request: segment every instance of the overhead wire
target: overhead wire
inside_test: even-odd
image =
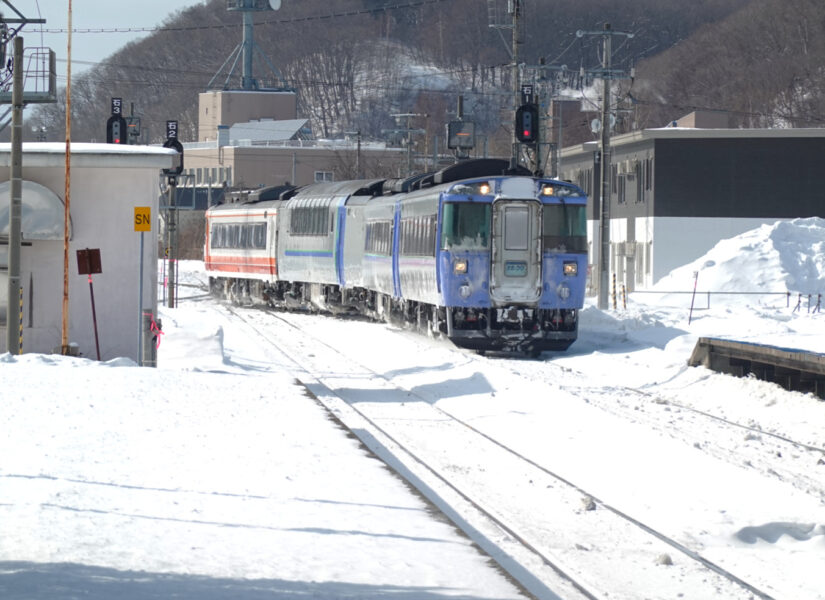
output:
[[[368,8],[336,12],[320,15],[311,15],[299,17],[271,19],[263,19],[257,22],[258,25],[269,25],[290,24],[345,17],[359,16],[409,8],[415,8],[449,2],[452,0],[411,0],[404,3],[383,6],[376,8]],[[135,27],[89,28],[72,28],[72,34],[81,34],[142,33],[165,32],[183,32],[222,29],[242,27],[241,21],[236,23],[223,23],[210,25]],[[61,33],[68,33],[68,28],[41,28],[40,32],[52,34]]]

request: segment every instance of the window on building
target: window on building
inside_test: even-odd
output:
[[[329,171],[314,171],[314,182],[318,183],[319,182],[330,182],[334,181],[333,172]]]
[[[636,163],[635,167],[636,189],[636,203],[643,203],[645,200],[644,177],[646,161],[641,161]]]

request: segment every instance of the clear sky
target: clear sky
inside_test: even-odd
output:
[[[146,36],[150,32],[128,31],[101,33],[100,29],[139,29],[159,26],[171,14],[181,9],[203,3],[203,0],[72,0],[72,74],[76,75],[89,68],[91,63],[98,62],[112,54],[128,42]],[[26,47],[45,46],[55,51],[57,57],[59,86],[65,84],[67,49],[67,28],[69,8],[69,0],[8,0],[26,18],[46,18],[46,24],[29,24],[22,29]],[[4,2],[0,2],[0,10],[8,18],[14,14]]]

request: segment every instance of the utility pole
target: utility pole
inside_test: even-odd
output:
[[[68,23],[67,40],[67,73],[65,119],[64,196],[63,274],[63,287],[61,317],[61,354],[70,355],[69,336],[69,248],[70,244],[69,233],[70,226],[71,186],[71,74],[72,42],[72,19],[73,13],[72,0],[68,0],[68,10],[67,19]]]
[[[518,47],[520,8],[520,0],[512,0],[511,8],[512,12],[512,72],[513,114],[515,114],[520,105],[521,97],[520,72],[520,66],[518,60]],[[510,168],[514,170],[518,167],[521,145],[517,137],[516,127],[514,127],[512,139],[512,152]]]
[[[6,86],[0,87],[0,102],[12,104],[12,123],[10,157],[10,178],[8,260],[7,303],[6,318],[7,352],[18,355],[22,350],[22,338],[23,330],[21,273],[22,219],[22,127],[24,106],[27,101],[40,102],[52,101],[53,86],[44,94],[27,94],[24,89],[24,41],[18,32],[28,23],[45,23],[45,19],[29,19],[23,16],[9,0],[0,0],[15,13],[16,17],[7,18],[0,12],[0,57],[2,57],[2,66],[6,66],[7,46],[8,41],[13,39],[13,62],[12,93],[8,95]],[[51,85],[51,71],[44,74]],[[53,72],[53,61],[49,62],[49,68]],[[17,30],[8,26],[17,24]]]
[[[7,351],[11,354],[21,354],[22,331],[18,331],[17,324],[22,318],[19,306],[21,271],[21,249],[22,233],[21,229],[22,211],[22,135],[23,91],[23,37],[15,36],[14,41],[12,108],[11,153],[11,192],[9,221],[8,286],[6,319]]]
[[[167,216],[168,254],[168,262],[169,266],[168,275],[168,308],[176,308],[177,262],[177,214],[176,199],[177,177],[173,175],[168,177],[168,202],[169,206]]]
[[[610,253],[610,213],[611,191],[611,161],[610,138],[611,123],[610,100],[610,82],[614,79],[626,77],[623,71],[614,72],[612,68],[612,36],[617,35],[632,38],[634,34],[625,32],[612,31],[610,23],[605,23],[603,31],[577,31],[576,35],[580,38],[586,35],[602,36],[603,48],[602,69],[595,72],[603,80],[603,97],[601,119],[601,140],[600,144],[601,156],[601,192],[599,200],[599,209],[600,223],[599,227],[600,247],[598,262],[599,279],[598,294],[598,308],[604,310],[609,309]]]
[[[561,147],[561,117],[556,115],[554,110],[552,116],[548,116],[546,108],[552,106],[553,98],[558,97],[560,89],[567,84],[567,65],[547,65],[544,58],[540,58],[538,65],[529,65],[525,67],[525,71],[531,74],[539,111],[539,140],[536,146],[534,172],[544,174],[544,165],[550,160],[551,164],[550,169],[554,177],[559,177],[559,167],[558,160]],[[555,143],[551,142],[553,126],[552,122],[557,120],[559,125],[558,137]],[[554,158],[552,157],[554,145],[556,150]],[[543,158],[542,145],[546,153]],[[528,86],[522,85],[522,90]]]
[[[428,114],[408,113],[392,114],[391,116],[397,119],[404,118],[408,119],[406,129],[382,130],[382,133],[406,133],[407,157],[406,176],[412,175],[413,167],[412,139],[411,138],[412,134],[422,135],[427,133],[425,129],[411,129],[411,119],[415,117],[428,117]]]
[[[361,168],[361,130],[359,129],[355,131],[345,131],[344,133],[347,135],[355,135],[357,140],[356,159],[355,169],[356,173],[356,179],[363,179],[363,176]]]

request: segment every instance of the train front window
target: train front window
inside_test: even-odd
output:
[[[587,252],[586,207],[581,205],[555,204],[545,204],[543,208],[542,231],[543,250],[547,251],[580,253]]]
[[[527,250],[530,233],[528,208],[524,206],[507,206],[504,211],[504,217],[505,225],[504,230],[505,250]]]
[[[442,224],[441,249],[485,249],[489,247],[491,211],[490,204],[484,203],[444,203],[442,210]]]

